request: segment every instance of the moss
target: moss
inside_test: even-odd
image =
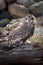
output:
[[[29,41],[39,43],[43,43],[43,42],[42,38],[34,35],[28,39]]]

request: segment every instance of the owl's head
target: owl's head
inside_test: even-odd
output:
[[[26,19],[26,21],[35,25],[36,28],[37,26],[37,21],[34,15],[30,14],[29,14],[25,17]]]

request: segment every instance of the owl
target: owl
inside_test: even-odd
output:
[[[33,21],[37,21],[33,19],[35,19],[33,15],[29,14],[23,19],[25,20],[20,21],[18,26],[16,28],[12,29],[13,30],[9,33],[8,40],[8,44],[13,45],[18,45],[24,43],[29,37],[33,35],[34,30],[35,26],[35,22]]]

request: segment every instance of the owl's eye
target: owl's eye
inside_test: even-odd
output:
[[[26,21],[28,19],[26,16]]]
[[[33,16],[31,19],[34,20]]]

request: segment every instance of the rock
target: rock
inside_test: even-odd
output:
[[[14,18],[19,18],[24,17],[29,13],[27,9],[28,8],[23,7],[25,6],[20,5],[13,3],[15,4],[13,4],[8,7],[9,11],[9,12],[12,16]]]
[[[14,19],[12,19],[9,23],[9,24],[13,24],[17,22],[21,23],[20,22],[20,21],[24,21],[25,17],[24,18]]]
[[[35,0],[36,2],[43,1],[43,0]]]
[[[5,0],[9,3],[16,2],[16,0]]]
[[[4,27],[11,21],[8,19],[2,19],[4,20],[0,20],[0,27]]]
[[[42,1],[35,3],[30,6],[29,9],[30,10],[31,10],[34,15],[37,16],[43,15],[43,1]]]
[[[20,4],[24,5],[24,6],[28,7],[32,4],[36,2],[33,0],[17,0],[17,3]]]
[[[0,10],[2,10],[6,8],[6,5],[5,0],[0,0]]]
[[[41,27],[35,28],[34,33],[34,35],[32,37],[31,36],[29,40],[32,42],[39,44],[42,48],[43,46],[43,27],[39,26]]]
[[[19,47],[8,50],[6,46],[5,49],[6,47],[6,51],[4,50],[0,50],[0,65],[6,65],[4,64],[8,65],[12,64],[13,65],[20,65],[18,64],[22,65],[25,64],[23,65],[27,64],[25,65],[41,65],[42,64],[43,65],[43,48],[37,47],[39,48],[35,47],[32,47],[35,45],[31,44],[32,45],[26,44],[24,44],[20,46]]]
[[[39,16],[41,17],[37,17],[37,20],[38,26],[43,26],[43,16]]]

